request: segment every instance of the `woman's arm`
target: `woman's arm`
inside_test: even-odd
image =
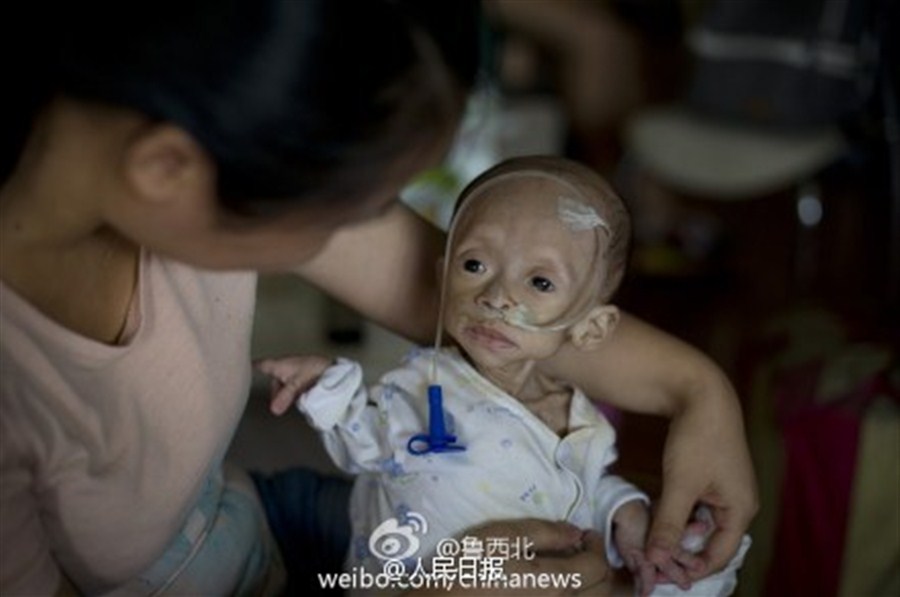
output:
[[[758,508],[757,487],[744,429],[741,408],[733,388],[719,367],[703,354],[687,344],[631,316],[624,315],[609,341],[593,352],[582,352],[566,346],[547,365],[549,372],[581,387],[587,394],[632,412],[661,415],[672,419],[663,456],[663,492],[655,514],[648,542],[649,557],[657,564],[664,564],[677,548],[686,523],[696,502],[702,500],[712,506],[717,528],[703,556],[706,567],[688,574],[696,579],[724,566],[732,556]]]
[[[663,493],[649,540],[651,558],[665,560],[678,543],[693,504],[701,499],[715,507],[718,529],[705,555],[711,569],[725,565],[757,509],[756,484],[745,439],[741,412],[734,390],[720,369],[702,353],[671,336],[631,316],[623,315],[615,334],[596,351],[583,353],[567,346],[547,365],[551,372],[580,386],[588,394],[633,412],[663,415],[672,418],[663,461]],[[376,322],[423,344],[433,337],[438,302],[436,262],[443,249],[443,233],[399,203],[381,218],[338,231],[321,253],[297,271],[308,280]]]
[[[684,342],[626,313],[622,313],[620,320],[612,334],[593,351],[582,351],[570,345],[565,346],[553,357],[544,363],[546,373],[569,380],[595,399],[604,401],[632,412],[670,417],[678,415],[696,403],[698,393],[722,393],[731,401],[735,396],[727,380],[717,366],[703,354]]]
[[[402,203],[398,202],[384,216],[338,230],[319,254],[298,269],[297,273],[335,298],[381,325],[414,341],[425,344],[433,340],[438,304],[436,263],[443,251],[444,233],[430,224]]]

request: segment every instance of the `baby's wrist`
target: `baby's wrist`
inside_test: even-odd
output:
[[[636,515],[640,515],[649,510],[646,501],[639,496],[635,496],[617,506],[612,517],[613,524],[621,524]]]

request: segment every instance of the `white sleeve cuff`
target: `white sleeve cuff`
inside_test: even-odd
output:
[[[344,358],[338,357],[335,364],[326,369],[316,384],[309,390],[301,396],[297,403],[297,407],[307,418],[314,427],[321,431],[329,431],[344,418],[358,389],[362,386],[363,378],[362,370],[359,364]]]

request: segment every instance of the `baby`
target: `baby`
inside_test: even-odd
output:
[[[602,532],[610,565],[630,568],[638,594],[649,594],[660,577],[643,555],[649,522],[648,497],[607,470],[616,457],[614,428],[580,390],[544,373],[539,364],[568,343],[582,351],[595,350],[617,325],[619,310],[608,302],[624,275],[630,222],[621,200],[596,173],[572,161],[551,157],[512,158],[482,174],[462,192],[448,236],[441,272],[441,312],[436,348],[415,350],[401,367],[386,374],[371,390],[363,387],[360,366],[349,361],[304,357],[264,361],[259,369],[274,376],[285,387],[275,400],[293,402],[295,384],[309,378],[310,371],[323,372],[317,384],[299,398],[298,407],[321,433],[329,453],[340,468],[357,476],[351,502],[353,537],[347,565],[378,572],[388,559],[414,566],[413,556],[431,558],[442,541],[486,521],[523,517],[563,520]],[[725,577],[702,589],[704,595],[730,592],[745,545]],[[711,533],[712,521],[699,520],[690,527],[695,534]],[[452,341],[451,347],[440,347],[444,331]]]

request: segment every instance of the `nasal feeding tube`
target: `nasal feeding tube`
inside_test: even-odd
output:
[[[445,245],[437,327],[430,371],[430,383],[428,387],[428,412],[429,428],[427,434],[418,434],[411,437],[407,444],[408,453],[415,455],[464,451],[466,447],[456,443],[457,437],[447,432],[444,417],[442,388],[437,379],[437,356],[442,344],[445,295],[449,265],[452,260],[452,245],[457,223],[461,220],[462,213],[487,189],[502,181],[512,178],[533,177],[549,179],[565,187],[576,196],[582,196],[581,192],[567,180],[541,171],[534,170],[517,172],[498,176],[474,191],[472,196],[464,198],[448,229]],[[588,203],[560,195],[557,201],[557,216],[572,232],[594,230],[597,237],[597,249],[592,261],[592,270],[597,275],[601,243],[599,229],[611,236],[610,226]],[[584,303],[575,315],[561,322],[538,324],[529,322],[527,310],[524,305],[517,305],[508,310],[491,309],[485,312],[488,318],[501,320],[507,324],[529,332],[553,332],[566,329],[581,319],[593,305],[587,300],[589,284],[584,284],[578,301],[573,304]]]

